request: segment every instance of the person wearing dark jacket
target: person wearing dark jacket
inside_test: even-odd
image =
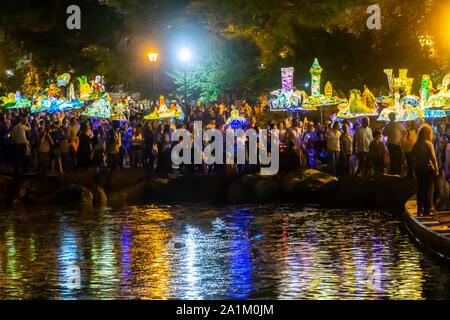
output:
[[[87,170],[90,168],[91,164],[91,159],[92,147],[89,130],[88,126],[84,123],[81,127],[79,133],[79,145],[78,149],[77,158],[78,167],[83,170]]]

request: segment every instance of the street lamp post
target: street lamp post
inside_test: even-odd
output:
[[[182,49],[179,53],[179,57],[181,61],[185,64],[184,69],[184,94],[185,106],[185,110],[187,110],[187,64],[191,57],[191,52],[187,49]]]
[[[155,76],[156,64],[158,57],[158,53],[156,52],[151,52],[149,53],[148,54],[148,58],[150,63],[153,64],[152,70],[153,84],[153,93],[152,100],[155,105],[156,101],[156,81]]]

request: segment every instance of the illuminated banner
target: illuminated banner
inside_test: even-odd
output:
[[[293,82],[294,68],[292,67],[288,67],[290,68],[281,68],[282,88],[283,90],[290,91],[293,89]]]

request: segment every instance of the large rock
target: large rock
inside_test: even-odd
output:
[[[262,177],[255,174],[250,174],[242,177],[236,180],[229,186],[228,191],[228,201],[233,204],[246,203],[251,203],[256,201],[255,188],[256,184]]]
[[[100,208],[106,206],[107,204],[107,196],[103,188],[99,186],[94,186],[89,189],[92,191],[93,195],[93,204],[96,208]]]
[[[417,190],[417,184],[414,178],[391,175],[379,175],[370,177],[356,177],[352,176],[344,178],[341,182],[337,196],[334,200],[333,205],[340,207],[355,208],[373,208],[395,210],[401,210],[406,202]]]
[[[280,189],[279,182],[277,178],[272,176],[261,176],[259,180],[255,185],[255,193],[256,201],[262,203],[267,202],[271,202],[280,201]]]
[[[93,207],[93,192],[89,189],[80,185],[73,184],[62,188],[58,190],[50,195],[47,202],[54,204],[63,205],[67,205],[85,207]]]
[[[326,173],[315,170],[309,169],[307,170],[300,170],[289,173],[283,178],[282,187],[285,196],[285,200],[307,202],[313,202],[326,203],[330,201],[330,198],[336,194],[339,184],[337,178]]]

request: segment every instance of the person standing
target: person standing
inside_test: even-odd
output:
[[[19,115],[16,119],[16,124],[13,128],[11,134],[12,140],[14,144],[14,153],[15,157],[14,166],[15,174],[18,175],[25,169],[26,165],[26,153],[27,145],[28,141],[26,136],[26,132],[31,130],[31,127],[27,124],[25,117],[23,120]]]
[[[88,127],[86,123],[83,123],[79,131],[79,144],[78,148],[77,157],[78,168],[83,170],[87,170],[91,167],[92,151],[92,146],[90,136],[90,132]]]
[[[340,150],[340,141],[341,133],[339,130],[340,125],[338,121],[333,124],[331,131],[330,129],[327,136],[327,141],[328,163],[328,170],[331,175],[337,176],[338,174]]]
[[[375,175],[383,174],[385,170],[385,157],[386,151],[385,146],[382,141],[382,135],[379,130],[375,130],[373,134],[374,140],[371,142],[369,150],[369,160],[370,164],[373,169]]]
[[[130,141],[131,155],[131,167],[134,168],[142,167],[142,146],[144,141],[142,136],[142,132],[141,128],[138,128],[134,127],[132,132]]]
[[[47,174],[50,162],[50,156],[51,146],[53,142],[52,138],[48,130],[40,127],[39,131],[38,152],[39,153],[38,158],[38,177],[45,177]]]
[[[70,121],[70,125],[68,131],[70,147],[69,151],[71,160],[72,162],[73,168],[77,168],[77,154],[79,143],[78,133],[80,129],[80,127],[76,119],[77,118],[71,118]]]
[[[423,215],[429,215],[433,213],[433,202],[434,186],[436,178],[439,174],[439,169],[432,142],[433,136],[433,130],[429,125],[423,124],[419,132],[417,141],[412,150],[412,156],[415,173],[418,185],[417,198],[418,216]]]
[[[98,128],[93,131],[93,137],[91,140],[91,144],[93,149],[92,166],[95,172],[99,172],[102,167],[104,166],[106,157],[105,154],[105,135],[102,126],[98,126]]]
[[[109,130],[108,134],[107,143],[107,151],[108,167],[113,170],[115,170],[119,167],[121,143],[122,141],[120,132],[114,127],[113,127]]]
[[[402,151],[400,146],[401,144],[402,134],[406,131],[404,127],[400,123],[396,122],[396,115],[393,111],[389,115],[390,122],[384,129],[382,133],[387,137],[387,145],[389,153],[390,161],[390,168],[389,173],[395,175],[400,175],[401,171],[403,156]]]
[[[162,140],[162,154],[163,158],[162,167],[162,173],[164,177],[167,177],[170,172],[171,174],[171,151],[172,147],[171,142],[171,136],[170,127],[167,123],[166,125],[164,125]]]
[[[408,126],[407,130],[406,131],[403,135],[402,137],[402,141],[401,145],[402,151],[405,155],[407,166],[407,176],[410,176],[409,177],[413,176],[413,167],[411,155],[412,150],[417,140],[417,133],[418,131],[417,126],[417,122],[415,121],[411,121]]]
[[[147,122],[144,128],[144,133],[143,137],[144,141],[143,164],[146,169],[147,174],[149,174],[153,171],[154,157],[153,153],[154,141],[154,131],[152,127],[150,122]]]
[[[351,160],[353,152],[353,140],[352,136],[349,131],[348,125],[344,123],[342,127],[342,133],[339,140],[340,144],[340,176],[347,176],[352,174]]]
[[[361,174],[365,177],[368,173],[368,154],[371,143],[373,139],[372,131],[369,125],[369,120],[366,116],[362,120],[362,125],[356,129],[355,133],[354,138],[356,142],[358,162],[358,167],[355,175]]]
[[[10,133],[11,127],[11,123],[7,116],[5,111],[1,116],[0,121],[0,161],[4,161],[6,164],[8,156],[8,146],[9,142],[8,135]]]

